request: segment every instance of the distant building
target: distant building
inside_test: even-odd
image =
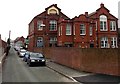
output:
[[[14,44],[19,47],[22,46],[24,46],[24,43],[25,39],[22,35],[21,37],[17,37],[14,41]]]
[[[118,36],[118,20],[115,16],[111,14],[109,10],[101,3],[100,6],[95,12],[88,14],[88,12],[85,12],[85,14],[80,14],[77,18],[77,16],[71,19],[64,14],[62,13],[60,8],[58,8],[56,4],[54,4],[46,8],[45,11],[38,15],[34,17],[30,23],[29,24],[29,36],[28,34],[29,42],[28,49],[32,51],[34,51],[34,48],[49,47],[71,47],[90,48],[118,48],[118,40],[117,42]]]

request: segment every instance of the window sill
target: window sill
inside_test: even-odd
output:
[[[81,34],[79,35],[85,36],[87,34]]]
[[[48,30],[51,31],[58,31],[56,30]]]
[[[66,36],[71,36],[71,34],[66,34]]]
[[[109,30],[112,32],[116,32],[116,30]]]
[[[38,31],[44,31],[39,29],[38,29]]]
[[[109,30],[99,30],[102,32],[107,32]]]

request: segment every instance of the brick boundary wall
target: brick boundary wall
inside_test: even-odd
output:
[[[51,58],[52,61],[69,67],[77,70],[89,72],[105,74],[120,76],[120,49],[99,49],[93,48],[95,49],[88,49],[90,48],[86,49],[74,48],[58,47],[54,48],[56,47],[52,48],[44,48],[44,53],[47,58]]]

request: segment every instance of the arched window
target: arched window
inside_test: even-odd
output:
[[[108,30],[107,25],[107,17],[104,15],[100,15],[100,30],[103,31],[107,31]]]
[[[54,9],[52,9],[48,12],[51,14],[57,14],[57,11]]]

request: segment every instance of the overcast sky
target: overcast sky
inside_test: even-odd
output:
[[[13,40],[17,37],[25,36],[24,37],[26,38],[28,34],[28,25],[29,23],[34,17],[35,16],[43,12],[45,9],[46,8],[53,4],[57,4],[58,6],[64,14],[71,18],[75,17],[73,16],[78,16],[83,13],[86,12],[90,13],[95,11],[99,8],[101,3],[104,3],[105,7],[109,9],[111,14],[112,14],[117,17],[118,17],[118,4],[119,0],[0,0],[0,33],[1,35],[3,40],[7,39],[9,37],[8,32],[9,34],[9,30],[11,30],[11,39],[13,39]]]

